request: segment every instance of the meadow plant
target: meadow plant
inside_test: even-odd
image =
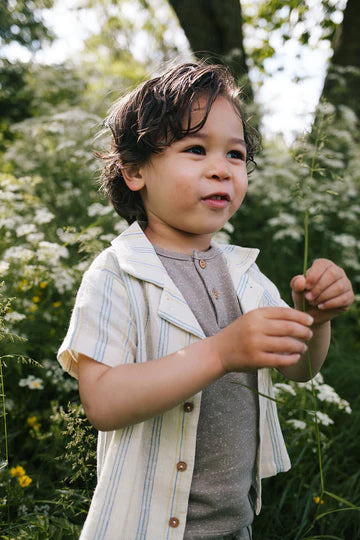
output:
[[[267,220],[267,234],[279,248],[280,258],[285,255],[288,260],[284,264],[286,280],[298,272],[296,252],[300,255],[303,248],[303,273],[305,274],[309,264],[310,251],[318,256],[330,257],[346,268],[356,287],[359,280],[359,207],[358,202],[359,172],[355,168],[359,161],[359,145],[351,135],[356,119],[351,111],[342,106],[334,123],[334,109],[331,105],[321,104],[311,133],[295,143],[291,163],[289,154],[283,151],[274,153],[281,160],[270,167],[266,161],[271,155],[265,153],[265,161],[262,166],[260,185],[250,184],[250,195],[256,203],[259,196],[265,197],[259,206],[270,209],[270,205],[275,205],[278,212]],[[332,491],[327,490],[326,477],[333,462],[334,440],[336,432],[333,427],[341,414],[351,414],[351,405],[339,396],[331,386],[324,383],[323,376],[319,375],[304,385],[281,380],[275,386],[279,407],[280,416],[292,459],[294,468],[291,472],[289,485],[283,491],[278,509],[271,514],[271,524],[266,533],[277,530],[279,535],[270,537],[294,540],[316,538],[349,538],[325,534],[343,531],[340,527],[334,529],[334,514],[351,511],[353,530],[360,530],[359,507],[348,500],[352,496],[336,486]],[[283,519],[284,513],[291,512],[290,507],[297,509],[296,524]],[[299,499],[299,493],[307,497],[303,500]],[[311,362],[308,354],[309,369],[311,374]],[[291,475],[297,479],[292,483]],[[354,305],[351,312],[358,310]],[[276,484],[275,480],[266,483]]]

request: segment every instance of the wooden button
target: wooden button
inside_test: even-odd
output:
[[[212,291],[215,298],[217,299],[219,298],[219,294],[217,290],[214,288]]]
[[[184,411],[188,413],[192,411],[194,407],[193,403],[189,402],[185,402],[183,407]]]
[[[186,463],[182,461],[181,461],[177,463],[177,470],[181,472],[185,471],[187,467]]]
[[[179,519],[175,517],[171,517],[169,521],[169,523],[170,527],[174,528],[178,527],[179,523]]]
[[[205,269],[206,267],[206,263],[202,258],[200,261],[199,259],[199,264],[202,269]]]

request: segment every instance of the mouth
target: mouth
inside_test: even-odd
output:
[[[230,198],[229,194],[225,193],[215,193],[213,194],[208,195],[204,197],[203,196],[203,200],[208,201],[208,200],[221,201],[225,201],[230,202]]]
[[[213,193],[202,198],[202,202],[209,208],[213,210],[220,210],[225,209],[229,206],[231,199],[230,200],[230,195],[226,193]]]

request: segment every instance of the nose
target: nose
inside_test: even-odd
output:
[[[217,157],[212,159],[212,160],[208,162],[208,166],[206,176],[208,179],[219,180],[225,180],[229,179],[231,175],[229,167],[227,162],[225,158],[221,157]]]

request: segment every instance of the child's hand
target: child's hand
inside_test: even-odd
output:
[[[354,295],[351,284],[343,270],[331,261],[326,259],[318,259],[313,264],[306,272],[306,278],[302,275],[295,276],[291,281],[292,295],[294,303],[296,309],[303,310],[303,293],[305,290],[306,308],[306,312],[310,314],[314,319],[314,324],[321,324],[329,321],[337,315],[349,309],[354,299]]]
[[[285,307],[265,307],[256,309],[245,314],[211,338],[219,352],[224,372],[251,370],[266,367],[282,368],[297,363],[307,347],[305,342],[311,339],[313,334],[309,327],[314,323],[311,316],[298,310]]]

